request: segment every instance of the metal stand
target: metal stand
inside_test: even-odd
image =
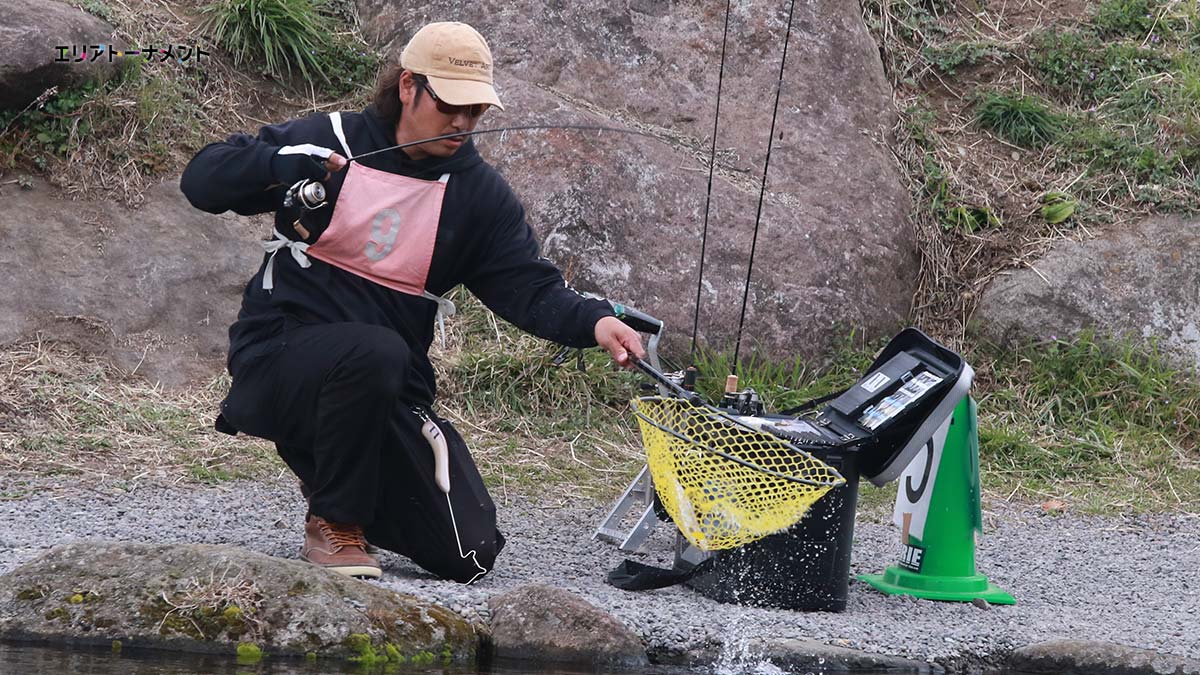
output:
[[[620,550],[629,552],[637,550],[643,545],[659,522],[653,506],[654,488],[648,467],[644,467],[624,492],[604,519],[593,535],[593,539],[601,539],[618,544]],[[642,514],[627,534],[620,529],[621,522],[640,504],[643,508]]]
[[[630,552],[637,550],[645,543],[659,521],[654,509],[654,488],[648,465],[644,466],[614,505],[593,535],[593,539],[600,539],[618,544],[620,550]],[[647,344],[647,360],[655,370],[662,371],[657,351],[665,327],[660,320],[618,303],[609,302],[612,306],[617,317],[635,329],[651,334]],[[627,534],[620,529],[622,523],[639,504],[642,509],[641,515]],[[661,396],[669,396],[673,393],[661,380],[657,385]],[[585,297],[604,299],[586,292]]]

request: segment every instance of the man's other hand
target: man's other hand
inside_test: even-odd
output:
[[[307,179],[321,181],[327,181],[333,171],[339,171],[347,165],[346,158],[330,149],[310,144],[282,147],[271,159],[270,169],[273,181],[280,184],[291,185],[300,180]]]
[[[630,353],[640,359],[644,359],[646,355],[642,345],[640,334],[614,316],[607,316],[602,318],[595,324],[594,333],[597,344],[608,352],[614,361],[619,365],[625,368],[633,368]]]

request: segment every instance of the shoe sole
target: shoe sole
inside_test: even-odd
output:
[[[379,579],[382,575],[381,568],[368,566],[342,565],[331,566],[318,564],[302,556],[301,559],[310,564],[345,576],[359,578]]]

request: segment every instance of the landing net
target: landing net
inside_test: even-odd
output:
[[[684,536],[699,549],[707,551],[737,547],[786,529],[797,522],[820,497],[846,481],[835,469],[784,439],[759,431],[714,408],[678,398],[644,397],[632,402],[639,423],[653,481],[660,500]]]

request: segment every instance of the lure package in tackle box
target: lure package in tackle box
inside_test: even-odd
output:
[[[961,356],[939,344],[917,329],[908,328],[893,338],[859,380],[847,390],[800,407],[813,409],[796,416],[774,415],[742,417],[763,430],[787,439],[802,448],[853,447],[857,452],[859,474],[880,487],[898,477],[918,452],[949,417],[970,388],[974,372]],[[818,412],[815,404],[826,403]]]

